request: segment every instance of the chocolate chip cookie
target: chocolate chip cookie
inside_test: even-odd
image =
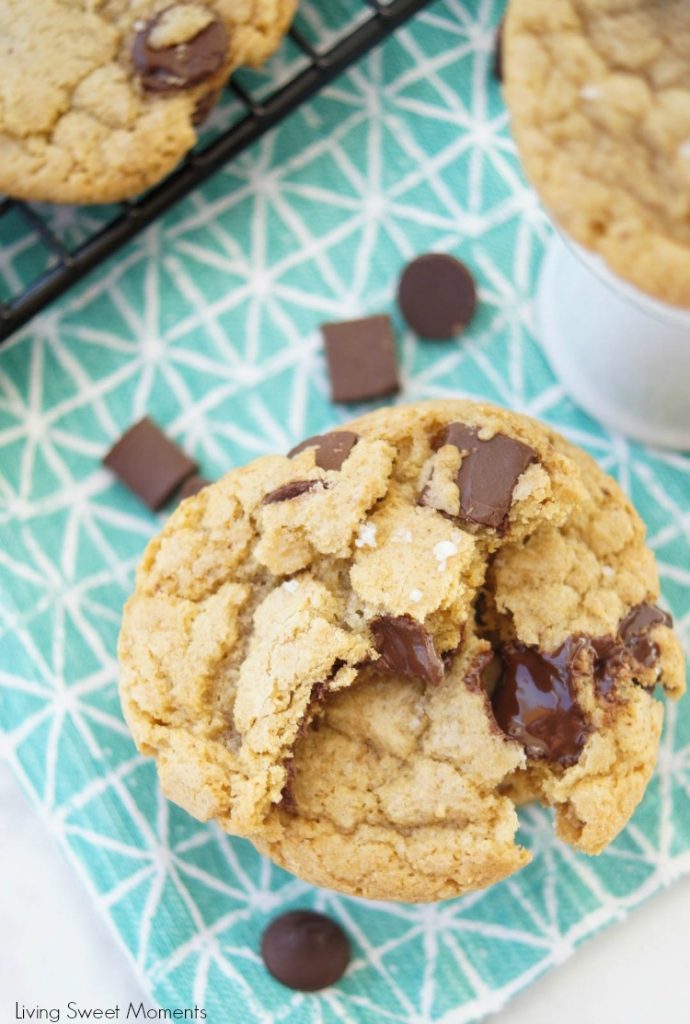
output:
[[[510,0],[503,38],[505,95],[510,109],[512,126],[524,167],[557,222],[578,242],[601,255],[613,271],[639,288],[668,303],[690,307],[690,4],[681,0]]]
[[[195,0],[177,3],[167,0],[35,0],[0,0],[0,192],[20,198],[73,203],[109,202],[131,196],[154,184],[172,169],[195,142],[197,126],[209,112],[229,74],[240,65],[258,65],[275,50],[293,15],[297,0]]]
[[[230,473],[182,503],[144,555],[119,639],[124,712],[140,750],[156,758],[163,791],[192,814],[252,840],[261,851],[308,881],[371,898],[430,902],[496,882],[528,862],[530,854],[516,843],[516,803],[535,799],[554,807],[557,834],[583,852],[598,853],[617,835],[642,797],[655,763],[664,707],[653,692],[659,683],[675,698],[684,690],[684,662],[668,614],[659,608],[655,559],[645,546],[643,525],[621,490],[589,457],[534,420],[490,406],[461,401],[437,401],[375,412],[339,430],[308,439],[285,456],[264,457]]]

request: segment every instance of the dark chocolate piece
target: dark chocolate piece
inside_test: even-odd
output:
[[[387,316],[380,315],[358,320],[322,325],[331,387],[331,397],[334,402],[359,402],[396,393],[399,389],[397,360],[390,320]]]
[[[272,504],[294,499],[305,493],[312,491],[321,485],[319,480],[298,480],[289,482],[268,493],[263,500],[263,504]]]
[[[442,653],[441,658],[444,668],[444,674],[447,674],[450,670],[457,655],[462,645],[463,637],[463,633],[461,633],[459,642],[455,648],[449,649]]]
[[[223,67],[228,50],[228,33],[225,24],[216,18],[212,21],[194,37],[179,44],[162,48],[154,48],[150,43],[150,36],[170,8],[166,8],[144,24],[136,34],[132,50],[132,59],[144,88],[150,92],[168,92],[189,88],[211,77]]]
[[[292,449],[288,454],[289,459],[309,448],[315,448],[315,466],[325,470],[340,470],[359,439],[359,435],[350,431],[336,431],[323,435],[318,435],[307,439]]]
[[[445,673],[443,661],[436,651],[432,638],[422,625],[409,615],[401,616],[381,616],[370,622],[376,648],[381,656],[373,664],[374,670],[410,678],[416,678],[428,684],[438,685],[442,680]]]
[[[329,686],[328,682],[317,682],[312,688],[308,704],[305,712],[298,726],[298,736],[306,736],[312,723],[316,724],[315,719],[318,715],[324,703],[329,690]]]
[[[492,69],[494,77],[500,82],[503,83],[503,49],[504,35],[505,19],[501,19],[496,31],[494,46],[494,51]]]
[[[520,476],[537,457],[536,451],[528,445],[516,439],[500,433],[485,441],[480,439],[476,429],[461,423],[451,423],[432,440],[435,451],[446,445],[453,445],[465,454],[456,479],[461,497],[459,519],[499,530],[504,527],[511,507],[513,490]]]
[[[474,314],[477,302],[476,286],[473,277],[463,263],[448,254],[430,253],[418,257],[405,268],[400,280],[398,290],[398,302],[405,321],[420,337],[435,340],[445,340],[457,335],[468,325]]]
[[[345,972],[350,958],[350,948],[348,939],[342,928],[331,919],[317,912],[305,910],[295,910],[283,914],[275,919],[264,932],[261,944],[261,953],[268,971],[285,986],[300,991],[315,991],[323,989],[337,982]]]
[[[638,663],[646,667],[652,667],[656,664],[660,652],[657,644],[649,638],[649,634],[655,627],[662,625],[671,628],[673,624],[672,616],[655,605],[646,602],[632,608],[619,625],[619,634],[626,649]]]
[[[588,642],[584,637],[570,638],[555,652],[549,653],[515,643],[508,645],[502,652],[503,672],[492,697],[492,707],[497,724],[506,735],[522,744],[530,757],[549,759],[566,767],[576,763],[590,733],[587,720],[577,701],[573,678],[574,663]]]
[[[152,420],[146,417],[131,427],[103,458],[103,463],[135,494],[152,510],[158,510],[186,480],[198,470],[197,464],[166,436]]]
[[[503,667],[500,657],[492,650],[482,652],[476,657],[470,667],[465,677],[465,685],[472,691],[486,694],[488,698],[492,696],[502,675]]]
[[[625,656],[625,648],[616,638],[604,636],[588,639],[593,653],[593,674],[595,689],[598,695],[605,699],[609,699],[614,693],[617,682],[626,667]]]
[[[201,127],[206,121],[217,104],[220,94],[220,90],[213,90],[203,95],[197,100],[192,118],[192,123],[195,128]]]
[[[178,495],[179,500],[181,501],[198,493],[210,484],[210,481],[201,476],[195,474],[187,478],[183,484]]]
[[[280,808],[291,815],[297,815],[297,807],[294,792],[295,769],[292,755],[283,763],[286,771],[286,777],[279,803]]]
[[[321,681],[313,684],[307,708],[298,726],[298,737],[305,737],[311,728],[317,731],[319,722],[318,717],[322,709],[329,691],[329,682],[345,663],[337,659],[332,669],[328,681]],[[286,770],[286,780],[281,793],[280,806],[290,814],[297,814],[297,807],[294,792],[295,770],[294,759],[292,755],[283,763]]]
[[[646,602],[632,608],[619,624],[616,637],[600,637],[589,640],[594,656],[594,680],[597,694],[605,699],[609,699],[613,694],[617,681],[627,668],[635,676],[635,663],[645,668],[653,668],[658,660],[660,652],[658,646],[649,636],[650,632],[660,624],[671,629],[673,622],[671,615],[654,605]]]

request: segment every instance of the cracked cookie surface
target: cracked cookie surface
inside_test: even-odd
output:
[[[536,798],[555,807],[558,834],[585,852],[598,853],[621,829],[643,793],[655,762],[664,706],[651,693],[658,681],[675,697],[684,689],[684,661],[667,615],[656,607],[658,577],[641,522],[622,492],[587,456],[532,419],[473,402],[437,401],[379,411],[297,447],[288,456],[261,457],[183,502],[144,554],[120,638],[121,692],[126,716],[140,750],[156,758],[164,792],[201,820],[216,819],[227,831],[248,837],[277,862],[312,882],[371,898],[419,901],[446,898],[496,881],[526,864],[530,854],[515,843],[516,803]]]
[[[616,274],[659,299],[690,308],[690,7],[685,0],[510,0],[503,38],[505,92],[514,134],[525,170],[557,222],[578,242],[601,255]]]
[[[259,65],[276,49],[294,14],[297,0],[210,0],[174,3],[159,0],[0,0],[0,191],[19,198],[71,203],[109,202],[135,195],[167,175],[196,141],[196,129],[214,103],[229,74],[241,65]]]

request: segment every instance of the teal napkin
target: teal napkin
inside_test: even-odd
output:
[[[649,451],[611,435],[573,406],[552,376],[532,335],[532,295],[549,227],[519,169],[498,87],[490,75],[494,28],[503,6],[490,0],[441,0],[149,230],[0,350],[0,721],[3,747],[32,798],[45,812],[152,993],[166,1008],[204,1006],[212,1022],[475,1022],[571,953],[578,943],[690,869],[690,707],[668,707],[658,772],[630,826],[598,859],[578,855],[554,839],[549,812],[531,807],[522,814],[521,840],[534,850],[533,864],[499,886],[458,900],[428,907],[371,903],[313,889],[259,857],[248,843],[196,822],[161,798],[153,765],[137,756],[119,711],[115,649],[121,610],[143,547],[164,520],[150,514],[100,467],[99,458],[123,429],[148,412],[198,460],[209,478],[263,453],[281,451],[362,409],[333,408],[328,399],[319,322],[388,311],[396,324],[404,388],[400,401],[459,394],[489,400],[542,417],[587,449],[624,485],[644,516],[660,566],[664,597],[686,642],[690,639],[690,457]],[[346,978],[324,994],[306,996],[283,989],[267,975],[257,954],[261,930],[276,912],[296,906],[318,906],[342,922],[353,941],[354,959]],[[409,257],[430,249],[453,252],[474,269],[482,298],[478,315],[464,338],[449,343],[420,343],[403,326],[393,301],[398,273]],[[10,287],[33,269],[30,234],[3,248],[0,274]],[[312,0],[303,11],[313,31],[362,5]],[[73,239],[99,219],[99,211],[55,210],[55,224]],[[285,74],[294,58],[287,52],[273,66]]]

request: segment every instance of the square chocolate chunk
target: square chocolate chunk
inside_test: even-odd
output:
[[[390,319],[383,314],[363,319],[323,325],[322,330],[325,342],[331,388],[331,397],[334,402],[357,402],[393,394],[399,391],[398,367]]]
[[[146,417],[131,427],[104,457],[103,462],[118,478],[152,510],[160,509],[184,481],[197,471],[198,467],[179,447],[166,436],[152,420]]]
[[[194,474],[187,478],[180,489],[177,500],[181,501],[198,493],[210,484],[209,480],[201,476]]]
[[[487,440],[481,439],[476,429],[462,423],[451,423],[440,432],[432,442],[435,450],[446,445],[455,445],[464,455],[457,477],[457,483],[460,494],[460,519],[469,522],[500,530],[505,527],[511,508],[513,491],[521,475],[537,458],[537,452],[528,445],[515,438],[499,433]]]

